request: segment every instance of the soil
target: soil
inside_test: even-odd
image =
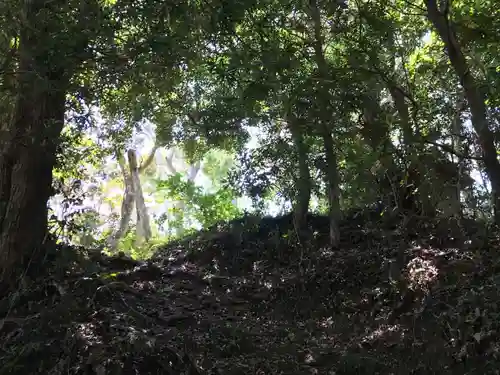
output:
[[[17,292],[0,302],[0,375],[9,374],[221,374],[498,374],[500,369],[499,306],[500,263],[498,234],[470,219],[458,224],[422,218],[381,218],[378,212],[353,213],[341,223],[342,245],[333,251],[328,245],[328,218],[316,215],[308,216],[309,227],[298,239],[290,215],[276,218],[247,217],[217,226],[184,239],[161,246],[148,261],[135,261],[123,255],[108,257],[95,251],[58,246],[44,266],[43,275],[20,286]]]

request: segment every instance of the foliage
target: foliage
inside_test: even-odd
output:
[[[497,1],[377,0],[296,2],[281,0],[194,1],[171,3],[157,0],[25,1],[4,0],[0,4],[0,288],[0,298],[4,297],[3,276],[16,269],[5,293],[20,285],[19,290],[0,302],[0,339],[7,344],[0,348],[1,373],[127,373],[196,373],[194,362],[208,371],[209,361],[223,373],[395,373],[406,372],[492,373],[498,368],[496,232],[489,231],[493,223],[500,226],[500,77],[499,18]],[[99,252],[74,252],[67,244],[106,249],[117,229],[122,229],[116,254],[106,257]],[[137,171],[146,203],[138,209],[131,192],[126,175]],[[139,244],[142,208],[150,212],[153,239]],[[341,233],[336,252],[330,250],[326,238],[340,222]],[[308,215],[303,228],[297,227],[300,202],[306,209],[331,216]],[[56,245],[47,240],[46,201],[51,194],[48,231],[57,236]],[[137,152],[137,170],[122,157],[130,151]],[[54,270],[53,258],[62,259],[70,258],[63,270]],[[119,334],[122,328],[138,337],[134,344]],[[122,203],[135,202],[137,211],[124,210]],[[80,339],[93,329],[100,339]],[[33,251],[54,247],[35,259]],[[284,214],[276,218],[260,217],[270,212]],[[335,199],[347,220],[341,222]],[[45,279],[36,279],[37,272],[46,272]]]
[[[157,187],[160,192],[164,191],[171,199],[180,200],[186,203],[181,218],[192,215],[194,219],[200,223],[202,227],[207,228],[217,223],[217,222],[230,220],[236,217],[241,213],[234,203],[235,195],[229,188],[222,188],[213,193],[204,193],[202,188],[189,181],[185,181],[182,175],[178,173],[167,180],[157,181]],[[184,223],[182,221],[179,223],[168,223],[173,226],[179,225],[182,227]]]
[[[466,181],[473,170],[483,167],[482,162],[471,159],[480,147],[466,123],[468,116],[461,91],[442,49],[440,39],[423,17],[425,10],[414,4],[407,13],[403,1],[391,6],[383,2],[339,3],[335,5],[318,2],[323,19],[324,53],[332,80],[318,79],[312,49],[315,36],[307,5],[273,1],[245,1],[227,6],[222,19],[215,3],[190,3],[174,9],[157,2],[135,4],[126,1],[99,4],[103,14],[90,28],[98,29],[94,63],[86,62],[77,73],[68,103],[72,109],[70,123],[61,139],[56,177],[91,179],[79,163],[84,160],[102,171],[101,159],[133,143],[134,134],[143,129],[144,121],[152,121],[155,131],[154,142],[159,146],[177,145],[182,148],[189,164],[201,159],[217,147],[233,152],[240,162],[233,166],[228,186],[264,205],[280,195],[287,203],[297,195],[295,182],[298,159],[284,117],[288,109],[304,122],[303,135],[309,151],[307,162],[311,171],[314,200],[324,201],[326,189],[323,179],[325,162],[317,127],[318,101],[325,89],[330,93],[334,124],[332,130],[338,155],[343,210],[368,204],[382,195],[397,194],[394,188],[380,192],[378,185],[389,173],[384,150],[371,144],[376,137],[386,137],[393,147],[392,162],[400,170],[396,183],[404,183],[410,163],[420,163],[421,191],[435,191],[449,178],[438,175],[433,166],[435,160],[452,160]],[[496,76],[493,72],[497,64],[495,41],[488,36],[495,31],[495,23],[485,25],[494,6],[489,2],[473,6],[454,4],[451,15],[473,67],[483,83],[490,87],[488,97],[492,130],[498,127],[498,117],[494,111]],[[467,209],[476,213],[490,209],[480,187],[462,182]],[[368,96],[378,101],[378,120],[384,125],[362,124]],[[394,86],[404,93],[411,121],[406,123],[390,91]],[[249,125],[260,134],[261,143],[251,150],[243,150],[249,138]],[[5,49],[12,31],[5,18]],[[89,132],[97,136],[100,142],[89,144]],[[153,181],[156,175],[153,167],[146,170]],[[373,126],[370,137],[362,127]],[[223,181],[223,174],[211,179]]]

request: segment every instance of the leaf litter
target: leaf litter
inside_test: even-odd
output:
[[[358,216],[346,218],[341,224],[342,242],[340,249],[333,250],[328,247],[328,218],[316,215],[309,215],[309,228],[298,240],[290,215],[276,218],[244,218],[226,223],[160,247],[152,258],[146,261],[136,261],[122,255],[109,257],[94,251],[55,245],[44,267],[44,276],[25,285],[0,303],[0,374],[221,374],[497,374],[499,366],[499,302],[500,264],[498,258],[499,238],[496,232],[486,230],[471,220],[462,222],[459,239],[451,236],[442,222],[421,218],[384,220]]]

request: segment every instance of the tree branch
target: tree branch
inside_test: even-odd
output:
[[[154,159],[156,152],[159,147],[155,144],[152,150],[148,156],[141,164],[138,169],[139,173],[141,173],[143,172],[150,166]]]
[[[438,143],[430,140],[424,139],[419,141],[422,143],[433,145],[440,148],[444,151],[454,155],[462,159],[481,161],[485,161],[483,157],[471,156],[465,155],[459,152],[454,150],[451,146],[444,144]]]
[[[167,156],[165,158],[166,163],[170,173],[172,174],[176,174],[177,172],[177,171],[173,164],[172,159],[174,154],[174,150],[172,148],[171,152],[170,157],[167,152]]]

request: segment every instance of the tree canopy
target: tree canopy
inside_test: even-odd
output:
[[[59,213],[62,200],[69,206],[68,194],[75,182],[82,187],[80,199],[107,202],[107,210],[72,210],[72,226],[84,221],[87,241],[106,243],[115,249],[134,224],[139,243],[165,233],[161,227],[166,221],[177,227],[177,234],[193,225],[208,225],[207,217],[229,219],[243,209],[235,203],[240,196],[253,201],[253,210],[270,202],[284,211],[291,205],[297,227],[304,225],[306,214],[313,207],[330,215],[331,246],[339,245],[338,221],[346,211],[377,203],[406,215],[453,218],[472,216],[500,223],[500,166],[497,155],[499,118],[497,109],[498,61],[496,7],[492,0],[480,3],[423,1],[330,1],[288,2],[279,1],[189,2],[174,4],[157,1],[91,1],[2,3],[0,72],[3,140],[0,160],[2,205],[0,246],[5,277],[25,261],[28,253],[44,244],[48,216],[67,226],[68,217],[47,214],[46,202],[55,192]],[[216,189],[196,187],[195,181],[200,170]],[[234,160],[216,171],[217,155]],[[163,211],[148,200],[153,192],[155,203],[165,202]],[[19,241],[29,229],[31,241]],[[152,233],[149,209],[155,212]],[[176,158],[189,167],[173,166]],[[124,189],[120,197],[108,190]]]
[[[190,241],[200,232],[222,249],[220,257],[229,257],[228,245],[240,244],[247,255],[253,251],[247,244],[274,225],[289,230],[270,241],[280,258],[290,248],[302,267],[305,248],[311,244],[311,225],[322,233],[321,247],[340,252],[346,250],[346,217],[356,226],[357,217],[375,215],[385,226],[397,219],[406,230],[423,221],[444,223],[452,238],[465,236],[464,222],[482,223],[486,229],[500,226],[500,9],[496,1],[432,0],[307,0],[217,0],[173,2],[154,0],[29,0],[25,1],[3,0],[0,9],[0,298],[12,294],[27,277],[36,281],[52,249],[68,246],[102,250],[129,265],[158,253],[165,242]],[[231,235],[213,234],[225,222],[231,223]],[[277,219],[264,218],[256,224],[251,220],[273,213]],[[232,261],[237,262],[245,256],[233,252]],[[294,237],[294,246],[282,241]]]

